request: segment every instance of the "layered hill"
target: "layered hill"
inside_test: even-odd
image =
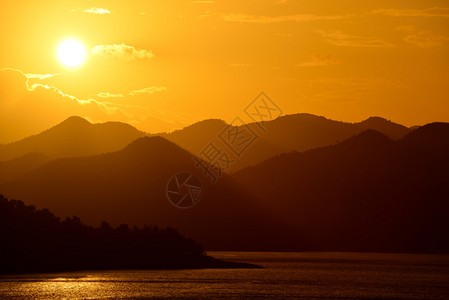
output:
[[[63,157],[86,156],[116,151],[121,149],[136,139],[146,135],[146,134],[125,123],[117,122],[109,122],[97,124],[92,124],[86,120],[80,117],[71,117],[57,125],[39,134],[31,136],[13,143],[0,145],[0,161],[10,160],[31,153],[41,153],[52,158]]]
[[[29,153],[22,156],[6,161],[0,161],[0,183],[8,182],[20,176],[21,175],[26,173],[51,160],[51,158],[43,154],[39,153]]]
[[[449,252],[449,146],[449,123],[434,123],[416,129],[397,142],[378,132],[369,130],[335,145],[300,153],[294,152],[283,154],[235,173],[233,177],[249,190],[255,194],[278,215],[282,216],[296,226],[299,235],[316,249],[327,250],[364,251]]]
[[[408,128],[377,117],[373,117],[356,124],[333,121],[325,118],[307,114],[295,114],[281,117],[272,121],[267,121],[262,129],[256,124],[243,125],[231,127],[223,121],[214,119],[200,122],[171,133],[156,134],[151,136],[161,136],[173,142],[194,154],[201,156],[201,151],[212,142],[224,153],[227,153],[232,164],[222,166],[227,173],[238,170],[250,165],[254,165],[273,156],[292,151],[303,151],[334,144],[361,132],[367,129],[374,129],[383,133],[393,139],[398,139],[410,131]],[[50,158],[86,156],[118,151],[136,139],[147,135],[126,123],[112,122],[93,124],[80,117],[70,117],[61,123],[41,133],[10,144],[0,145],[0,171],[9,175],[0,176],[0,182],[4,182],[14,179],[40,165],[44,160],[38,158],[38,154]],[[231,151],[229,140],[227,145],[219,137],[220,133],[225,136],[227,128],[239,133],[248,132],[248,128],[253,132],[254,142],[249,143],[247,149],[237,156]],[[235,141],[248,136],[235,136]]]
[[[410,130],[406,127],[378,117],[372,117],[360,123],[348,123],[336,121],[309,114],[295,114],[280,117],[274,120],[265,122],[262,128],[256,122],[245,125],[236,126],[233,132],[241,132],[252,130],[252,135],[256,136],[255,140],[240,156],[234,156],[235,162],[230,166],[228,171],[235,171],[251,165],[254,165],[273,156],[287,152],[295,151],[299,152],[335,144],[368,129],[376,130],[395,140],[399,139],[406,135]],[[198,155],[211,141],[221,149],[233,155],[232,149],[219,136],[229,125],[220,120],[211,119],[199,122],[183,129],[170,133],[161,135],[191,152]],[[248,137],[243,134],[243,138]]]
[[[160,137],[145,137],[136,140],[120,151],[87,157],[62,158],[51,161],[9,183],[0,185],[0,192],[11,198],[21,199],[28,204],[33,204],[40,208],[48,208],[61,217],[76,215],[89,224],[97,225],[104,219],[114,225],[125,223],[131,225],[156,224],[160,226],[171,226],[202,243],[207,249],[286,250],[300,248],[300,242],[283,221],[275,217],[252,195],[248,193],[224,173],[216,183],[212,183],[200,168],[195,167],[194,157],[182,148]],[[171,178],[179,172],[191,172],[202,182],[203,194],[197,205],[188,209],[181,209],[169,203],[166,193],[167,184]]]

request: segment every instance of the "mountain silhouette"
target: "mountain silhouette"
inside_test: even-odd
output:
[[[6,161],[0,161],[0,183],[2,183],[13,180],[21,175],[26,173],[51,160],[48,156],[40,153],[29,153],[14,159]]]
[[[72,116],[61,123],[39,134],[28,137],[19,141],[3,145],[0,145],[0,160],[9,160],[29,153],[38,152],[53,158],[60,157],[85,156],[117,151],[121,149],[134,140],[146,134],[125,123],[117,122],[109,122],[97,124],[92,124],[86,120],[80,117]]]
[[[397,124],[380,117],[371,117],[359,123],[355,125],[366,130],[371,129],[375,130],[384,134],[390,138],[394,140],[400,139],[410,132],[412,130],[402,125]]]
[[[102,222],[100,226],[96,227],[84,225],[78,217],[70,217],[62,221],[47,210],[38,210],[33,206],[27,206],[21,201],[7,199],[0,195],[0,217],[1,221],[0,234],[2,245],[0,252],[0,274],[40,272],[61,272],[82,270],[152,269],[213,268],[251,268],[258,267],[250,264],[225,262],[205,255],[204,249],[194,241],[181,235],[174,228],[160,228],[156,226],[144,226],[140,228],[129,228],[127,224],[122,224],[114,229],[106,222]]]
[[[391,122],[379,117],[372,117],[360,123],[348,123],[336,121],[309,114],[295,114],[283,116],[271,121],[266,121],[263,131],[256,123],[247,124],[259,138],[240,157],[236,157],[235,162],[230,166],[229,171],[236,171],[245,167],[256,164],[273,156],[292,151],[303,151],[335,144],[368,129],[372,129],[381,132],[392,139],[400,139],[410,131],[407,127]],[[229,152],[229,148],[222,142],[218,136],[228,125],[220,120],[213,119],[199,122],[176,132],[161,135],[197,155],[212,141],[222,149]],[[240,130],[245,130],[245,126],[239,126]]]
[[[257,195],[275,213],[282,216],[297,227],[298,233],[312,248],[321,250],[361,251],[419,252],[449,252],[449,157],[449,123],[433,123],[416,129],[397,142],[378,132],[369,130],[335,145],[308,151],[302,153],[294,152],[283,154],[233,174],[234,178],[250,191]]]
[[[252,151],[258,152],[257,147],[269,150],[256,158],[261,159],[271,151],[275,156],[252,167],[248,167],[230,176],[223,174],[214,185],[195,164],[194,156],[179,146],[160,136],[138,138],[119,151],[90,156],[58,158],[47,162],[45,156],[35,154],[7,162],[12,166],[3,178],[16,178],[0,184],[0,192],[41,208],[48,208],[63,217],[77,215],[89,224],[97,225],[104,219],[116,226],[123,223],[132,225],[155,224],[174,227],[197,240],[209,249],[234,250],[321,250],[448,252],[446,244],[449,235],[442,229],[448,227],[449,171],[449,124],[435,123],[419,127],[398,140],[372,129],[364,131],[363,127],[385,128],[386,120],[373,118],[364,125],[338,122],[311,115],[291,115],[267,123],[264,140]],[[194,174],[202,184],[203,194],[198,205],[188,209],[178,209],[168,202],[166,191],[169,180],[181,171]],[[180,144],[204,141],[226,123],[219,120],[207,120],[168,135]],[[80,118],[71,118],[42,134],[55,136],[59,129],[73,126],[77,128],[96,126]],[[305,145],[312,147],[329,143],[332,135],[350,137],[334,145],[309,150]],[[315,136],[307,131],[307,122],[319,134]],[[292,127],[290,136],[279,134],[283,129]],[[400,125],[391,124],[396,133],[403,129]],[[294,140],[291,136],[302,137],[303,141]]]
[[[298,249],[300,242],[287,224],[280,219],[273,216],[269,210],[264,208],[256,198],[247,192],[224,173],[215,184],[203,175],[203,170],[196,167],[193,155],[171,142],[161,137],[143,137],[134,141],[123,149],[117,152],[85,157],[62,158],[51,161],[9,183],[0,185],[0,191],[10,198],[21,199],[26,203],[35,205],[39,208],[48,208],[61,217],[76,215],[89,224],[97,225],[104,219],[116,226],[123,223],[131,225],[156,224],[160,226],[171,226],[200,242],[208,249],[228,249],[251,250],[259,249],[274,250]],[[201,199],[197,205],[188,209],[177,208],[167,200],[166,190],[169,179],[180,172],[191,172],[201,181],[203,192]]]
[[[367,129],[373,129],[383,133],[393,139],[399,139],[409,132],[408,128],[391,122],[379,117],[373,117],[359,123],[344,123],[309,114],[297,114],[280,117],[275,120],[265,122],[265,130],[261,130],[257,123],[247,124],[258,138],[248,148],[240,157],[232,157],[233,162],[225,171],[232,172],[257,163],[279,154],[292,151],[303,151],[335,144]],[[0,145],[0,161],[10,160],[29,153],[38,152],[53,158],[63,157],[86,156],[118,151],[134,140],[147,134],[127,124],[118,122],[110,122],[99,124],[92,124],[80,117],[70,117],[61,123],[41,133],[10,144]],[[212,141],[221,149],[228,152],[230,156],[234,155],[218,136],[228,126],[223,120],[211,119],[202,121],[170,133],[153,134],[150,136],[161,136],[177,144],[195,155],[200,155],[201,151]],[[245,130],[247,126],[237,126],[237,131]]]

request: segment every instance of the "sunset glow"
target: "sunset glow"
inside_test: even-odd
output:
[[[83,64],[86,58],[86,49],[84,45],[79,41],[75,39],[64,39],[58,46],[57,51],[57,55],[59,60],[64,66],[69,67],[77,67]]]
[[[73,115],[83,116],[94,122],[111,121],[125,122],[147,132],[171,131],[208,118],[216,118],[230,122],[262,91],[266,92],[286,114],[309,113],[347,122],[359,122],[373,116],[379,116],[409,126],[421,125],[434,121],[449,122],[448,80],[449,12],[447,1],[439,0],[425,1],[419,0],[394,2],[384,0],[374,1],[280,1],[276,0],[258,1],[90,1],[3,1],[0,5],[2,48],[0,52],[0,68],[13,68],[22,72],[43,75],[62,74],[31,82],[55,88],[81,102],[64,101],[53,89],[45,90],[38,88],[26,94],[20,107],[12,105],[14,97],[4,97],[0,117],[9,129],[0,133],[0,143],[8,143],[38,132]],[[12,71],[1,71],[0,89],[9,94],[20,94],[26,90],[25,80]],[[27,119],[27,124],[16,125],[17,119]],[[29,114],[39,108],[41,115]],[[97,102],[103,102],[100,109]]]
[[[449,0],[125,0],[5,0],[0,2],[0,299],[335,299],[449,299]]]

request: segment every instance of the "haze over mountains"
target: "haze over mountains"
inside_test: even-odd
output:
[[[303,151],[335,144],[341,141],[368,129],[373,129],[383,133],[393,139],[400,139],[411,130],[406,127],[378,117],[373,117],[359,123],[348,123],[336,121],[309,114],[295,114],[281,117],[274,120],[265,122],[263,131],[256,123],[247,124],[259,138],[230,166],[230,171],[235,171],[250,165],[256,164],[273,156],[290,151]],[[212,141],[222,149],[227,149],[223,142],[217,137],[227,126],[222,120],[206,120],[174,132],[161,135],[193,153],[197,154]],[[246,130],[245,126],[240,126],[236,131]]]
[[[335,146],[331,146],[302,153],[294,152],[272,158],[256,166],[248,168],[236,173],[233,177],[258,196],[261,201],[279,214],[298,226],[304,239],[319,249],[382,251],[449,252],[449,134],[449,123],[434,123],[422,127],[412,132],[397,142],[374,130],[366,131]]]
[[[13,174],[0,177],[0,192],[41,208],[49,208],[61,217],[76,215],[84,222],[97,225],[104,219],[115,225],[126,223],[131,225],[154,224],[162,226],[169,225],[204,244],[206,249],[239,250],[326,250],[448,252],[449,188],[449,124],[439,123],[429,124],[413,131],[403,126],[378,118],[371,118],[363,122],[354,124],[333,121],[307,114],[297,114],[266,122],[265,133],[250,124],[261,135],[238,162],[242,161],[235,169],[244,169],[230,175],[224,174],[214,185],[195,164],[192,153],[199,152],[211,139],[217,141],[216,137],[227,125],[221,120],[206,120],[172,133],[149,137],[128,125],[118,123],[92,124],[79,118],[71,118],[39,135],[6,146],[0,150],[10,156],[14,153],[42,152],[46,155],[35,154],[0,163],[0,168]],[[165,193],[167,183],[172,176],[181,171],[188,171],[199,177],[203,185],[204,194],[199,204],[191,209],[177,209],[168,202]],[[108,141],[115,136],[121,137],[114,141]],[[52,160],[47,155],[60,158]]]
[[[145,137],[136,140],[121,151],[88,157],[64,158],[54,160],[21,177],[17,180],[1,186],[0,190],[11,198],[22,199],[39,207],[49,208],[59,216],[69,216],[76,215],[89,224],[98,225],[103,219],[114,225],[126,224],[135,225],[156,224],[160,226],[171,226],[204,244],[207,248],[228,249],[232,246],[242,249],[292,249],[291,244],[297,244],[291,233],[283,234],[286,228],[280,218],[274,216],[249,193],[240,187],[229,176],[223,175],[217,184],[209,183],[208,178],[203,177],[202,170],[195,168],[193,156],[178,146],[160,137]],[[183,171],[194,173],[202,181],[204,192],[200,204],[190,209],[179,209],[170,204],[166,196],[166,184],[172,176]]]
[[[7,160],[21,156],[33,152],[41,153],[53,158],[62,157],[85,156],[117,151],[123,148],[134,140],[146,134],[125,123],[117,122],[111,122],[96,124],[92,124],[83,118],[74,116],[67,119],[53,127],[39,134],[31,136],[15,142],[4,145],[0,145],[0,160]]]
[[[296,114],[282,117],[272,121],[265,122],[266,131],[261,131],[260,127],[254,123],[248,125],[259,138],[248,149],[231,167],[231,171],[243,168],[251,164],[255,164],[278,154],[291,151],[303,151],[334,144],[361,132],[367,129],[373,129],[383,133],[393,139],[399,139],[411,130],[406,127],[378,117],[373,117],[359,123],[344,123],[308,114]],[[9,160],[30,153],[37,152],[53,158],[63,157],[86,156],[117,151],[123,148],[134,140],[147,134],[127,124],[118,122],[112,122],[93,124],[80,117],[70,117],[61,123],[39,134],[5,145],[0,145],[0,161]],[[228,126],[223,120],[210,119],[193,124],[183,129],[168,133],[153,134],[152,136],[161,136],[175,143],[194,154],[198,154],[212,140],[225,150],[226,147],[217,136]],[[244,130],[246,126],[239,126]]]

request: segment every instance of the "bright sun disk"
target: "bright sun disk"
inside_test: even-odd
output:
[[[60,62],[64,65],[68,67],[77,67],[81,65],[85,60],[87,55],[86,53],[86,49],[82,42],[78,40],[70,38],[71,39],[66,39],[60,42],[57,49],[57,55]]]

